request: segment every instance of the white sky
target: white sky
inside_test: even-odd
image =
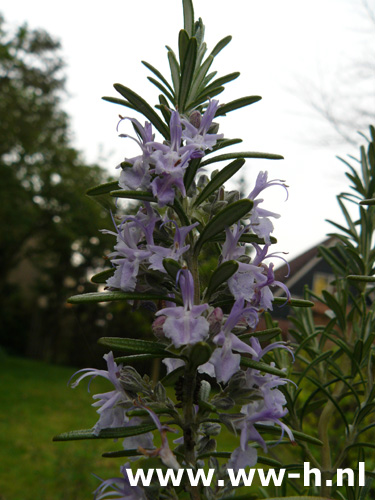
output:
[[[240,137],[244,142],[235,149],[279,153],[286,158],[282,161],[249,160],[242,171],[250,188],[260,170],[268,170],[270,178],[284,178],[290,187],[288,202],[284,203],[285,193],[282,189],[272,188],[266,191],[264,207],[283,215],[275,224],[275,235],[278,239],[277,249],[289,252],[289,259],[322,240],[332,228],[323,219],[342,220],[334,196],[347,187],[343,165],[334,155],[357,154],[350,145],[321,146],[319,140],[331,130],[304,102],[301,82],[316,82],[334,94],[337,74],[349,59],[365,52],[359,0],[230,0],[195,0],[195,15],[203,18],[206,28],[206,40],[209,50],[224,36],[231,34],[234,39],[217,58],[213,69],[218,70],[218,76],[240,70],[241,76],[227,86],[227,90],[218,97],[222,103],[246,95],[260,95],[264,98],[259,102],[220,119],[221,130],[227,138]],[[132,141],[118,138],[115,129],[119,113],[129,116],[131,110],[100,100],[103,95],[116,96],[112,83],[121,83],[133,89],[152,104],[157,102],[158,90],[145,78],[150,74],[140,61],[145,59],[169,76],[165,44],[177,50],[177,36],[182,24],[182,8],[180,0],[143,0],[139,2],[128,0],[81,0],[58,2],[35,0],[3,0],[0,9],[8,22],[18,25],[26,21],[31,28],[43,28],[62,42],[62,55],[67,64],[66,71],[69,96],[64,105],[71,118],[74,142],[89,162],[99,161],[115,175],[114,167],[126,156],[137,154]]]

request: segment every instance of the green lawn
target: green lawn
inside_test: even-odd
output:
[[[67,386],[67,381],[74,372],[72,368],[58,367],[30,360],[7,357],[2,357],[0,373],[0,464],[0,500],[92,500],[92,492],[100,483],[91,473],[107,478],[118,476],[122,459],[105,459],[100,457],[103,452],[118,449],[119,445],[107,440],[62,442],[52,442],[52,436],[69,430],[92,427],[98,419],[95,409],[91,407],[92,395],[87,393],[87,384],[84,380],[80,386],[73,390]],[[92,394],[106,390],[105,381],[97,379],[92,386]]]
[[[110,440],[59,442],[53,442],[51,437],[66,431],[92,427],[98,419],[95,409],[91,407],[93,394],[111,390],[112,385],[99,377],[92,383],[90,395],[87,391],[87,378],[74,390],[66,385],[75,369],[51,365],[26,359],[0,356],[0,396],[1,400],[0,413],[0,500],[92,500],[92,493],[100,483],[91,473],[94,473],[103,478],[118,476],[120,467],[126,459],[108,459],[100,457],[103,452],[121,449],[121,439],[117,444]],[[223,450],[238,447],[238,439],[223,428],[219,449]]]

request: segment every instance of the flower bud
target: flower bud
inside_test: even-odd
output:
[[[204,175],[201,175],[198,180],[197,185],[199,188],[203,188],[208,182],[209,180],[208,176]]]
[[[207,319],[207,320],[209,324],[209,334],[212,335],[216,335],[220,332],[223,319],[223,312],[221,308],[217,306],[210,314]]]
[[[194,110],[191,114],[189,118],[189,122],[197,129],[199,129],[201,124],[201,121],[202,117],[200,112],[196,110]]]
[[[217,134],[219,129],[219,123],[213,122],[212,123],[208,131],[209,134]]]
[[[225,194],[225,200],[229,203],[234,203],[234,202],[239,200],[240,198],[240,194],[238,191],[234,190],[232,191],[226,191]]]
[[[212,351],[209,345],[205,342],[201,341],[194,344],[191,349],[190,354],[190,363],[197,367],[206,363],[211,357]]]
[[[160,340],[164,339],[165,337],[163,326],[166,320],[166,316],[160,316],[156,318],[152,324],[152,330],[155,336]]]
[[[220,434],[221,430],[221,425],[217,423],[206,422],[201,425],[201,429],[203,433],[209,436],[216,436]]]

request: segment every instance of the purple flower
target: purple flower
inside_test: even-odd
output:
[[[225,229],[226,237],[225,241],[222,247],[222,251],[221,256],[223,262],[230,260],[237,260],[245,254],[245,246],[239,244],[239,239],[248,228],[250,226],[241,227],[239,222],[235,225],[234,225],[232,230],[228,227]]]
[[[243,406],[241,410],[243,417],[236,417],[235,427],[241,431],[240,448],[245,453],[248,449],[248,441],[254,441],[258,443],[267,451],[266,443],[254,426],[257,422],[272,426],[277,425],[281,428],[281,440],[285,431],[293,443],[295,441],[291,430],[280,420],[289,412],[285,407],[286,401],[284,394],[277,387],[287,384],[290,380],[267,373],[262,375],[259,370],[249,369],[246,372],[247,387],[259,393],[262,398]],[[257,338],[253,337],[251,340],[252,346],[257,354],[252,358],[257,361],[266,353],[275,348],[282,348],[286,349],[293,355],[291,350],[281,342],[275,342],[262,349]],[[274,366],[273,362],[270,366]]]
[[[131,164],[131,166],[126,166],[122,167],[122,169],[119,180],[119,185],[122,189],[129,190],[149,190],[150,184],[151,176],[149,172],[149,163],[145,160],[143,156],[138,156],[130,159],[126,159],[126,162]]]
[[[239,263],[239,267],[236,273],[232,275],[228,282],[228,286],[230,291],[236,300],[243,299],[252,303],[256,288],[258,285],[267,281],[263,268],[252,264]]]
[[[251,192],[248,197],[249,199],[253,200],[265,189],[269,187],[278,185],[284,188],[287,194],[288,199],[288,192],[286,184],[281,179],[276,179],[268,181],[268,172],[261,171],[258,175],[256,180],[256,184],[254,188]]]
[[[138,447],[139,451],[145,455],[150,457],[154,457],[158,456],[167,467],[177,470],[180,468],[180,464],[177,461],[175,456],[171,450],[169,444],[167,436],[167,432],[172,432],[174,433],[179,432],[173,429],[166,425],[162,425],[156,413],[146,406],[140,403],[137,403],[137,407],[138,406],[146,410],[149,414],[156,426],[160,433],[162,446],[157,449],[153,450],[145,450],[140,446]]]
[[[165,336],[171,340],[175,347],[181,347],[182,345],[193,344],[205,339],[208,335],[209,328],[209,324],[206,318],[201,314],[208,309],[208,304],[194,305],[194,283],[192,275],[187,269],[183,269],[180,273],[179,278],[179,283],[182,295],[183,302],[183,306],[165,308],[157,312],[156,316],[165,315],[167,318],[163,326]]]
[[[230,291],[236,300],[243,299],[251,301],[257,283],[261,283],[266,281],[263,268],[259,266],[259,262],[254,262],[251,264],[246,264],[242,262],[238,262],[239,266],[237,271],[232,275],[228,281],[228,286]],[[249,226],[241,227],[239,222],[231,229],[226,227],[226,238],[222,248],[222,252],[221,257],[223,262],[230,260],[237,260],[245,254],[245,246],[239,244],[239,240],[243,233],[249,229]]]
[[[273,379],[271,383],[266,381],[260,388],[263,399],[252,402],[242,407],[241,412],[244,416],[237,420],[235,426],[241,431],[240,446],[242,450],[246,450],[249,441],[254,441],[259,443],[265,452],[267,451],[267,446],[264,440],[254,426],[257,422],[272,426],[277,425],[281,428],[281,440],[285,431],[293,443],[294,437],[292,432],[280,419],[284,417],[289,411],[284,407],[286,400],[282,392],[275,388],[277,385],[283,385],[288,382],[286,379]],[[261,379],[258,376],[257,380]]]
[[[152,191],[154,195],[158,200],[159,206],[164,206],[169,203],[173,203],[175,195],[175,187],[181,192],[182,196],[186,196],[185,187],[183,181],[184,173],[192,154],[194,150],[194,146],[181,146],[182,132],[180,117],[177,111],[172,111],[170,122],[170,134],[171,140],[170,145],[153,142],[148,143],[148,146],[152,147],[154,151],[150,156],[150,160],[154,167],[151,173],[157,174],[151,184]]]
[[[250,303],[253,307],[266,310],[272,310],[273,295],[270,287],[278,286],[284,290],[287,296],[288,301],[290,298],[290,293],[286,286],[282,282],[275,280],[272,262],[269,266],[262,262],[266,259],[273,257],[279,258],[286,262],[284,258],[280,256],[276,253],[268,254],[269,245],[267,244],[262,248],[258,245],[254,243],[253,245],[256,251],[256,256],[250,264],[239,262],[239,269],[228,279],[228,286],[230,291],[236,300],[243,299]],[[241,235],[246,228],[240,229],[239,225],[232,231],[226,230],[227,235],[223,248],[222,255],[223,261],[233,259],[242,254],[242,247],[236,246]]]
[[[117,228],[117,233],[103,230],[106,233],[115,234],[117,238],[117,243],[114,248],[115,251],[108,255],[116,269],[114,275],[107,280],[107,285],[112,288],[116,288],[125,291],[135,291],[140,264],[151,256],[152,252],[144,245],[139,244],[145,238],[147,243],[153,245],[153,233],[155,225],[159,218],[153,211],[149,203],[145,203],[146,213],[140,210],[135,217],[131,216],[127,216]]]
[[[277,179],[268,181],[268,172],[260,172],[257,178],[255,187],[247,197],[254,202],[254,205],[250,217],[250,225],[255,234],[264,239],[267,244],[270,244],[270,235],[273,230],[273,225],[269,217],[278,218],[280,217],[280,215],[270,211],[260,208],[259,209],[259,204],[263,202],[263,199],[256,200],[256,197],[265,189],[272,186],[282,186],[286,191],[288,196],[287,187],[282,180]]]
[[[277,286],[281,288],[285,291],[287,297],[286,302],[290,300],[291,296],[289,291],[286,285],[279,281],[275,279],[273,268],[274,266],[272,263],[268,266],[263,265],[267,273],[266,280],[262,282],[257,285],[254,291],[254,296],[252,300],[253,304],[263,309],[268,310],[272,310],[273,295],[269,287]]]
[[[166,358],[161,361],[165,364],[165,365],[167,369],[167,374],[168,374],[180,367],[185,366],[185,361],[181,360],[183,359],[173,358]]]
[[[163,265],[163,259],[169,258],[178,261],[181,257],[190,247],[190,245],[184,245],[185,240],[188,233],[200,223],[197,222],[188,226],[184,226],[179,228],[174,220],[169,221],[175,225],[175,232],[173,246],[169,248],[164,247],[155,245],[148,245],[148,249],[152,252],[152,256],[149,258],[150,268],[161,272],[166,273],[165,269]]]
[[[117,365],[114,360],[113,353],[111,352],[103,356],[107,363],[108,370],[100,370],[93,368],[82,369],[78,371],[72,376],[70,380],[78,374],[82,373],[70,387],[74,388],[85,378],[90,376],[92,379],[98,376],[105,378],[113,384],[114,390],[106,393],[98,394],[92,397],[99,400],[91,406],[100,408],[96,411],[100,416],[99,420],[95,425],[93,429],[94,435],[98,435],[103,428],[123,427],[129,420],[121,403],[129,403],[131,402],[121,385],[120,380],[120,371],[123,365]],[[89,390],[91,380],[88,387]]]
[[[218,140],[223,138],[224,134],[209,134],[208,131],[211,126],[217,110],[219,103],[217,100],[211,100],[203,116],[201,116],[199,112],[193,112],[190,121],[183,118],[182,123],[185,127],[182,133],[182,137],[186,142],[187,145],[193,145],[196,151],[193,153],[192,157],[199,157],[204,156],[204,150],[212,150]]]
[[[237,472],[239,469],[243,469],[247,467],[254,467],[257,462],[257,452],[256,448],[246,446],[244,450],[240,447],[236,448],[232,453],[230,458],[227,464],[227,468],[230,468]]]
[[[118,478],[113,478],[103,481],[101,485],[94,491],[94,500],[110,499],[117,500],[147,500],[143,489],[139,486],[131,486],[127,474],[127,469],[130,469],[130,464],[127,463],[119,469],[124,477]],[[110,487],[113,491],[108,491]]]
[[[237,352],[248,353],[256,356],[256,351],[250,346],[238,338],[232,331],[239,322],[244,319],[249,323],[253,324],[258,321],[258,311],[253,307],[245,307],[244,299],[240,299],[235,302],[229,315],[224,325],[219,334],[215,336],[213,340],[216,345],[221,346],[213,352],[208,364],[214,365],[216,379],[220,382],[226,383],[240,368],[240,362],[241,356]]]
[[[124,450],[137,450],[140,446],[144,449],[154,449],[155,447],[153,443],[153,432],[149,432],[139,435],[126,437],[122,443]],[[132,417],[123,427],[130,427],[143,424],[144,420],[140,417]],[[136,456],[137,457],[130,458],[130,460],[137,460],[140,456]]]
[[[128,118],[122,118],[121,121],[128,119],[132,122],[141,140],[135,138],[125,134],[121,134],[120,137],[126,137],[130,138],[136,142],[142,150],[142,155],[130,159],[126,158],[124,161],[132,165],[123,167],[120,175],[119,184],[123,189],[135,190],[140,189],[149,189],[151,177],[149,170],[150,170],[150,156],[153,150],[148,144],[154,140],[154,136],[152,133],[152,127],[150,123],[146,121],[144,128],[136,119]]]
[[[281,348],[287,350],[291,355],[294,362],[294,355],[292,350],[282,341],[275,342],[268,345],[264,348],[262,348],[259,341],[257,337],[254,336],[250,338],[250,342],[255,354],[253,354],[253,358],[255,361],[259,361],[265,354],[272,350],[276,348]]]

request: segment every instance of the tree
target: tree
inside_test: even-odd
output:
[[[346,55],[345,63],[340,65],[337,62],[330,67],[330,82],[327,84],[327,78],[322,78],[320,82],[306,81],[302,84],[302,94],[304,99],[329,125],[333,134],[324,136],[324,143],[341,141],[354,145],[358,145],[352,132],[366,130],[369,124],[375,122],[375,52],[374,48],[375,6],[374,0],[355,0],[353,3],[361,19],[361,27],[360,32],[362,39],[362,47],[357,46],[355,56]]]
[[[65,313],[65,298],[78,289],[90,289],[90,285],[83,285],[87,280],[87,270],[103,265],[102,257],[108,247],[105,237],[95,238],[99,227],[110,227],[110,219],[101,206],[82,194],[91,186],[108,181],[108,175],[101,167],[85,165],[79,152],[71,146],[68,115],[61,108],[64,91],[63,61],[60,54],[60,44],[44,31],[21,27],[12,33],[0,16],[0,92],[2,96],[0,103],[0,164],[1,176],[0,193],[2,204],[0,215],[2,234],[0,245],[0,291],[3,298],[0,306],[1,342],[9,350],[66,362],[72,321]],[[89,319],[95,324],[96,319],[105,317],[106,311],[101,311]]]

